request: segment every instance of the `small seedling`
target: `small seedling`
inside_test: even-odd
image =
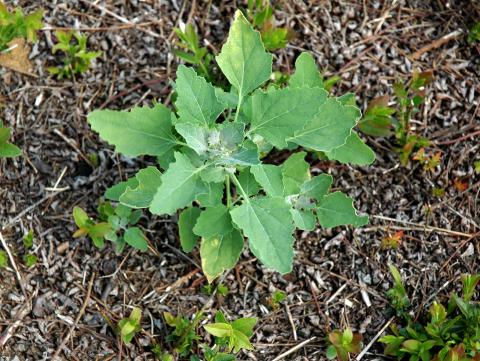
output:
[[[426,154],[425,147],[421,147],[415,154],[412,159],[419,162],[419,163],[423,165],[424,169],[424,170],[432,172],[440,165],[441,161],[441,153],[439,152],[434,153],[436,154],[430,155]]]
[[[228,295],[229,291],[228,287],[220,283],[219,285],[215,287],[213,284],[209,283],[209,284],[203,286],[202,289],[203,292],[208,295],[212,295],[216,287],[217,293],[217,294],[224,297]]]
[[[27,15],[24,14],[21,8],[16,8],[14,12],[9,12],[6,6],[0,2],[0,53],[8,48],[10,42],[17,38],[22,38],[32,43],[36,41],[37,37],[36,32],[43,27],[42,21],[44,10],[39,10]]]
[[[175,361],[174,357],[170,354],[166,352],[164,352],[159,344],[155,344],[152,348],[151,350],[155,357],[157,359],[160,361]]]
[[[116,253],[121,253],[127,244],[139,250],[144,251],[148,250],[148,241],[142,230],[136,226],[142,214],[142,210],[136,210],[121,204],[115,207],[109,202],[104,202],[99,205],[98,209],[100,223],[89,218],[87,214],[79,207],[74,207],[74,217],[76,225],[80,228],[75,232],[74,237],[78,237],[84,235],[88,235],[92,240],[95,246],[99,248],[104,248],[104,240],[111,241],[115,246]],[[114,196],[112,191],[106,193],[113,197]]]
[[[434,187],[432,190],[432,195],[435,197],[441,198],[442,197],[445,195],[445,189],[440,187]]]
[[[73,78],[77,75],[85,73],[91,67],[91,61],[100,56],[103,52],[91,52],[87,51],[87,36],[73,31],[56,31],[55,34],[58,42],[52,49],[53,54],[60,50],[64,54],[62,66],[48,68],[49,73],[58,77],[58,79],[68,78],[69,79]]]
[[[401,275],[399,271],[395,266],[390,264],[389,266],[390,272],[394,280],[394,286],[386,292],[391,304],[399,316],[400,315],[404,315],[406,310],[410,304],[410,300],[409,299],[402,280]]]
[[[286,293],[282,291],[277,290],[273,292],[273,293],[268,301],[271,308],[271,309],[275,310],[279,308],[282,301],[283,302],[287,297]]]
[[[360,110],[349,103],[351,96],[333,97],[323,88],[323,82],[312,55],[303,52],[297,59],[295,72],[290,78],[288,87],[261,89],[271,77],[273,56],[266,52],[260,36],[238,10],[228,36],[216,62],[232,86],[229,92],[213,86],[192,69],[182,65],[177,69],[175,113],[165,106],[157,103],[154,107],[137,107],[129,111],[96,110],[87,116],[91,127],[120,152],[130,156],[150,155],[158,157],[161,169],[151,166],[141,170],[131,179],[116,186],[116,200],[130,208],[147,208],[155,215],[174,215],[179,211],[179,235],[183,250],[190,253],[199,242],[203,270],[209,282],[235,266],[243,250],[245,237],[253,254],[268,267],[284,274],[291,272],[293,266],[295,229],[314,230],[318,222],[324,229],[348,224],[359,227],[368,223],[368,217],[357,213],[353,205],[353,199],[341,192],[330,192],[332,177],[326,174],[312,176],[305,151],[295,152],[280,165],[266,163],[264,156],[275,148],[292,150],[302,147],[308,150],[323,152],[330,159],[344,163],[369,164],[375,160],[374,153],[353,130],[360,117]]]
[[[383,250],[388,249],[398,249],[401,244],[404,233],[403,231],[399,231],[394,234],[386,237],[382,239],[381,243],[381,247]]]
[[[385,344],[385,354],[395,357],[399,360],[407,359],[415,361],[428,361],[432,360],[445,361],[480,361],[480,304],[471,301],[474,296],[476,286],[480,281],[480,275],[463,275],[462,279],[463,287],[463,297],[452,294],[446,307],[435,300],[430,307],[428,315],[420,314],[419,320],[414,320],[404,312],[401,321],[405,326],[400,328],[394,324],[391,328],[393,334],[382,337],[378,340]],[[398,283],[397,278],[394,283]]]
[[[25,263],[25,265],[29,268],[33,266],[37,263],[37,256],[33,254],[26,254],[23,259]]]
[[[393,108],[388,105],[389,100],[388,96],[380,96],[370,101],[364,113],[361,121],[359,122],[358,127],[363,133],[377,137],[388,137],[394,133],[394,118],[392,117],[395,112]]]
[[[172,333],[168,335],[167,340],[173,344],[175,352],[182,356],[188,356],[192,352],[194,345],[200,338],[196,330],[199,324],[205,317],[202,312],[197,313],[192,322],[178,314],[175,318],[170,312],[164,312],[165,323],[174,329]]]
[[[34,234],[32,230],[31,230],[26,234],[24,235],[23,240],[23,244],[26,249],[29,249],[33,247]]]
[[[350,353],[357,354],[361,351],[362,343],[362,335],[358,333],[353,333],[350,328],[346,328],[343,332],[339,330],[334,330],[328,334],[328,340],[330,344],[327,349],[326,355],[329,360],[336,359],[340,361],[348,361]]]
[[[0,158],[6,158],[15,157],[21,155],[21,149],[14,145],[8,142],[8,140],[10,137],[11,132],[11,128],[4,127],[2,122],[0,119]]]
[[[142,313],[141,309],[135,307],[131,312],[128,318],[125,318],[119,321],[118,326],[119,333],[123,342],[126,344],[129,344],[137,333],[141,331],[141,319]]]
[[[4,251],[0,251],[0,268],[6,268],[8,265],[8,256],[6,252]]]
[[[469,31],[467,40],[468,40],[469,43],[480,42],[480,22],[476,22]]]

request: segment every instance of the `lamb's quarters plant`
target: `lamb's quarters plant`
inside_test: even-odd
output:
[[[177,71],[175,113],[160,103],[152,107],[137,107],[128,112],[107,110],[94,111],[87,117],[91,127],[119,152],[131,157],[150,155],[158,158],[162,171],[155,167],[148,167],[129,180],[113,187],[120,203],[131,208],[148,208],[155,215],[173,215],[180,209],[179,230],[182,248],[188,253],[199,243],[203,270],[210,281],[235,265],[244,247],[244,237],[248,238],[250,251],[268,267],[285,274],[292,270],[294,229],[313,230],[318,222],[326,228],[349,224],[360,227],[368,222],[368,217],[358,215],[353,205],[353,200],[342,192],[328,193],[333,179],[329,174],[311,175],[309,164],[305,161],[306,151],[294,152],[282,165],[267,164],[260,159],[273,149],[295,151],[298,147],[324,152],[329,159],[358,164],[368,164],[374,161],[374,154],[352,129],[360,118],[360,109],[350,104],[353,95],[331,98],[323,88],[322,78],[311,55],[303,52],[297,60],[295,72],[286,87],[260,89],[272,74],[272,55],[266,52],[259,34],[238,10],[226,42],[215,61],[233,87],[227,92],[214,87],[191,68],[180,66]]]
[[[42,20],[44,11],[41,9],[27,15],[24,14],[22,8],[17,8],[12,12],[9,11],[4,3],[0,2],[0,52],[4,50],[8,49],[8,44],[13,40],[17,38],[22,38],[30,42],[35,42],[37,38],[36,32],[43,27]]]
[[[3,123],[0,119],[0,158],[7,158],[16,157],[20,155],[21,155],[21,149],[16,146],[8,141],[10,137],[11,133],[11,128],[5,127],[4,128]]]
[[[400,325],[392,324],[391,329],[392,334],[383,337],[378,340],[385,344],[385,354],[395,357],[399,360],[407,359],[415,361],[427,361],[431,360],[442,361],[480,361],[480,306],[478,302],[473,302],[476,287],[480,281],[480,275],[462,275],[463,292],[461,297],[453,292],[446,306],[435,300],[431,305],[428,316],[421,312],[418,318],[413,319],[407,311],[409,301],[402,283],[400,274],[396,268],[391,267],[395,285],[388,293],[392,307],[396,309],[399,316]]]
[[[362,345],[362,335],[358,333],[353,333],[349,327],[344,330],[334,330],[328,334],[328,341],[330,345],[328,346],[326,354],[327,358],[331,360],[336,359],[339,361],[348,361],[350,358],[350,353],[356,354],[360,353]]]
[[[86,35],[83,35],[75,31],[56,31],[55,35],[58,41],[51,50],[54,55],[57,51],[63,52],[63,64],[56,67],[49,67],[48,70],[51,74],[57,76],[58,79],[67,78],[73,78],[77,75],[85,73],[91,67],[91,62],[103,53],[99,51],[97,52],[87,51],[87,43],[88,39]]]

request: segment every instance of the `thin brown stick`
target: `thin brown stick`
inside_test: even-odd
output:
[[[471,133],[455,139],[446,141],[439,142],[435,142],[435,145],[449,145],[454,144],[475,136],[480,135],[480,130],[478,130],[476,131]]]
[[[310,343],[316,339],[316,336],[315,336],[302,342],[283,353],[276,357],[273,361],[278,361],[282,359],[300,349]]]
[[[0,241],[8,256],[11,264],[15,272],[17,280],[24,296],[27,298],[27,294],[25,289],[24,287],[23,280],[20,274],[16,265],[15,260],[8,246],[8,245],[3,237],[2,233],[0,231]]]
[[[463,32],[460,28],[442,37],[423,47],[414,53],[411,57],[412,61],[417,59],[423,54],[439,47],[458,37],[463,34]]]

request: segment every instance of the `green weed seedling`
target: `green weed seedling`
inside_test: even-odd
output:
[[[23,243],[25,250],[29,250],[33,248],[34,234],[32,230],[31,230],[26,234],[24,235],[23,239]],[[23,258],[26,265],[29,268],[33,266],[37,263],[37,256],[32,253],[26,253]]]
[[[144,251],[148,250],[148,242],[146,237],[143,232],[139,227],[135,226],[138,222],[142,215],[142,211],[133,209],[124,205],[120,204],[115,207],[109,202],[102,202],[98,208],[100,222],[90,219],[84,210],[75,206],[73,213],[76,225],[79,229],[74,233],[74,237],[86,235],[90,237],[97,248],[104,248],[104,240],[111,241],[115,246],[116,253],[121,253],[127,244],[139,250]],[[113,188],[106,194],[111,197],[115,197],[115,189]]]
[[[0,119],[0,158],[7,158],[16,157],[20,155],[21,155],[21,149],[16,146],[15,145],[8,142],[11,132],[11,128],[5,127],[4,128],[3,123]]]
[[[480,361],[480,305],[476,302],[472,302],[476,287],[480,281],[480,275],[462,275],[463,291],[462,298],[453,293],[447,305],[434,301],[429,310],[429,315],[420,315],[419,320],[414,320],[403,311],[401,319],[402,326],[393,325],[391,328],[392,334],[383,337],[378,340],[385,344],[385,354],[401,360],[406,359],[413,361]],[[395,277],[395,289],[401,281],[399,273]],[[404,290],[399,292],[405,298]],[[393,307],[397,307],[392,301]],[[393,300],[397,299],[389,297]]]
[[[85,73],[91,67],[91,62],[102,54],[102,52],[93,52],[87,51],[87,36],[74,31],[56,31],[55,34],[58,42],[52,49],[53,54],[60,50],[64,55],[63,58],[63,65],[56,67],[49,67],[48,70],[51,74],[57,76],[58,79],[68,78],[69,79],[73,78],[77,75]]]
[[[282,303],[287,297],[286,293],[282,291],[277,290],[273,292],[268,301],[269,305],[270,305],[271,309],[275,310],[279,308],[281,303]]]
[[[359,129],[366,134],[377,137],[387,137],[395,133],[397,145],[396,149],[400,156],[400,162],[404,166],[410,161],[414,152],[419,151],[413,159],[418,161],[423,164],[426,170],[433,170],[440,162],[439,158],[441,154],[429,155],[427,156],[424,148],[430,145],[429,140],[414,133],[411,128],[411,120],[413,115],[419,112],[419,107],[424,103],[425,97],[425,87],[433,81],[433,74],[431,71],[421,72],[414,71],[411,79],[407,82],[398,81],[393,86],[394,93],[396,98],[397,107],[395,108],[388,105],[389,98],[386,96],[377,97],[370,102],[361,121],[359,123]]]
[[[174,316],[168,312],[164,312],[164,318],[167,325],[173,328],[173,332],[168,335],[167,341],[173,344],[174,350],[177,354],[183,357],[189,355],[193,352],[195,344],[200,340],[200,337],[197,333],[197,328],[199,324],[205,317],[201,311],[197,313],[192,321],[189,320],[180,315]]]
[[[8,265],[8,256],[6,252],[2,250],[0,252],[0,268],[6,268]]]
[[[44,10],[38,10],[28,15],[24,14],[21,8],[16,8],[14,12],[9,12],[6,6],[0,1],[0,53],[8,48],[10,42],[17,38],[23,38],[32,43],[37,40],[36,32],[43,27],[42,21]]]
[[[336,359],[340,361],[348,361],[350,353],[357,354],[361,351],[362,343],[362,338],[361,334],[357,333],[353,333],[350,328],[346,328],[343,332],[340,330],[334,330],[328,334],[328,340],[330,344],[327,349],[326,355],[329,360]]]
[[[410,305],[410,301],[403,283],[400,272],[395,266],[390,264],[389,266],[390,272],[394,280],[394,284],[392,288],[387,291],[387,295],[393,308],[397,313],[397,315],[407,317],[406,310]]]
[[[470,44],[472,44],[476,42],[480,42],[480,22],[476,22],[471,28],[468,33],[468,35],[467,39]]]
[[[142,312],[140,308],[134,307],[129,316],[129,317],[123,319],[119,321],[118,326],[118,331],[120,335],[122,340],[125,344],[129,344],[137,333],[141,331],[141,320]]]
[[[329,159],[344,163],[367,164],[374,162],[374,153],[352,130],[360,118],[360,110],[349,103],[351,95],[337,98],[328,95],[321,81],[321,76],[311,55],[303,52],[297,59],[295,72],[286,87],[261,89],[262,85],[269,80],[272,73],[272,55],[266,52],[259,34],[238,10],[226,42],[215,61],[233,87],[228,92],[213,86],[191,68],[180,66],[177,71],[175,112],[160,103],[150,107],[137,107],[129,111],[97,110],[88,115],[88,120],[92,128],[119,152],[131,157],[149,155],[157,157],[160,167],[150,166],[141,170],[132,178],[115,186],[115,197],[106,198],[135,209],[148,208],[154,215],[173,215],[180,211],[178,222],[181,246],[185,252],[191,252],[199,242],[203,271],[210,282],[237,263],[247,237],[250,250],[264,265],[283,274],[292,272],[295,228],[312,231],[319,224],[325,228],[347,225],[362,226],[368,222],[368,217],[357,214],[352,199],[342,192],[329,192],[333,177],[327,174],[311,175],[306,152],[296,148],[324,152]],[[294,151],[282,164],[266,164],[263,157],[274,149]]]

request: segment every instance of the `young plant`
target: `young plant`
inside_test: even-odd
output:
[[[54,54],[58,51],[63,52],[63,65],[56,67],[49,67],[48,70],[51,74],[57,76],[58,79],[68,78],[69,79],[73,78],[77,75],[85,73],[91,67],[91,61],[100,56],[103,52],[91,52],[87,51],[87,36],[73,31],[56,31],[55,34],[58,42],[52,49],[52,53]]]
[[[26,234],[24,235],[23,239],[23,243],[25,250],[29,250],[29,249],[33,248],[34,234],[32,230],[31,230]],[[23,258],[26,265],[29,268],[33,266],[37,263],[37,257],[35,254],[31,253],[26,253]]]
[[[469,43],[480,42],[480,21],[476,23],[475,23],[469,31],[468,33],[468,37],[467,39]]]
[[[402,280],[401,275],[398,269],[394,265],[390,264],[389,266],[390,272],[394,280],[394,286],[386,292],[392,306],[397,313],[399,315],[408,317],[405,311],[409,307],[410,303],[409,299]]]
[[[104,248],[104,240],[111,241],[115,246],[116,253],[121,253],[127,244],[139,250],[144,251],[148,250],[148,242],[146,237],[143,232],[139,227],[135,226],[138,222],[142,215],[142,211],[133,209],[124,205],[120,204],[115,207],[109,202],[104,202],[99,205],[98,209],[100,222],[90,219],[86,213],[79,207],[74,207],[74,217],[76,225],[80,228],[75,232],[74,237],[86,235],[90,237],[97,248]],[[105,195],[115,198],[115,188],[111,188]]]
[[[8,265],[8,256],[6,252],[2,250],[1,252],[0,250],[0,268],[6,268]]]
[[[329,333],[328,340],[330,344],[327,349],[326,355],[329,360],[336,359],[340,361],[348,361],[350,353],[358,354],[361,350],[362,344],[362,335],[358,333],[353,333],[350,328],[346,328],[343,332],[339,330],[335,330]]]
[[[16,8],[14,12],[9,12],[6,6],[0,2],[0,52],[8,49],[9,45],[8,44],[13,40],[17,38],[23,38],[32,43],[36,41],[37,37],[36,32],[43,27],[42,19],[44,10],[38,10],[28,15],[24,14],[21,8]]]
[[[0,158],[5,158],[16,157],[20,155],[21,155],[21,149],[16,146],[15,145],[8,142],[8,140],[10,137],[11,132],[11,128],[4,127],[2,122],[0,119]]]
[[[419,112],[419,108],[425,99],[425,87],[433,81],[433,74],[431,71],[421,72],[414,71],[411,80],[405,83],[399,81],[393,85],[395,95],[397,103],[397,109],[388,105],[389,96],[384,96],[378,97],[372,100],[367,108],[363,117],[359,124],[359,128],[363,133],[374,136],[389,136],[394,133],[396,137],[397,145],[396,149],[400,155],[400,163],[405,166],[409,161],[414,152],[430,145],[429,140],[414,133],[411,128],[411,120],[413,115]],[[417,159],[429,170],[439,164],[439,154],[427,157],[423,149],[424,158]]]
[[[286,293],[282,291],[277,290],[273,292],[268,301],[269,305],[270,305],[271,309],[275,310],[279,308],[281,303],[282,303],[287,297]]]
[[[274,148],[279,150],[303,148],[323,152],[330,159],[345,163],[368,164],[374,161],[374,154],[352,130],[360,118],[360,111],[349,103],[351,96],[337,98],[328,96],[312,56],[305,52],[297,58],[295,71],[287,87],[260,89],[272,74],[272,55],[266,52],[259,34],[238,10],[226,43],[215,61],[233,87],[229,92],[214,87],[191,68],[180,66],[177,71],[175,112],[158,103],[153,107],[136,107],[129,112],[106,110],[95,111],[87,117],[91,127],[120,152],[129,156],[151,155],[156,156],[163,171],[151,166],[140,171],[134,178],[115,186],[119,203],[132,208],[147,208],[155,215],[174,215],[179,209],[179,232],[182,249],[190,253],[199,242],[203,270],[210,282],[228,269],[234,267],[244,247],[244,238],[248,238],[249,249],[263,264],[284,274],[292,271],[295,229],[314,230],[318,221],[324,229],[349,224],[360,227],[368,222],[368,217],[357,215],[351,198],[340,191],[329,193],[333,178],[327,174],[312,176],[303,151],[295,152],[281,165],[268,164],[260,159]]]
[[[197,333],[197,328],[199,324],[205,317],[201,311],[197,313],[192,322],[178,314],[175,318],[170,312],[164,312],[165,323],[175,330],[167,337],[167,341],[173,343],[174,351],[181,356],[188,356],[193,350],[194,344],[200,340],[200,337]]]
[[[471,301],[480,279],[480,275],[463,275],[462,279],[463,287],[463,297],[452,294],[447,305],[443,305],[435,301],[430,307],[428,319],[426,315],[421,315],[418,321],[404,315],[403,321],[404,326],[399,328],[396,324],[391,329],[393,334],[382,337],[379,341],[385,344],[385,354],[395,357],[399,360],[408,359],[414,361],[427,361],[431,360],[444,361],[480,361],[480,305]]]
[[[129,316],[129,317],[123,319],[119,321],[118,326],[118,330],[122,340],[125,344],[129,344],[137,333],[141,331],[141,320],[142,312],[140,308],[134,307]]]

